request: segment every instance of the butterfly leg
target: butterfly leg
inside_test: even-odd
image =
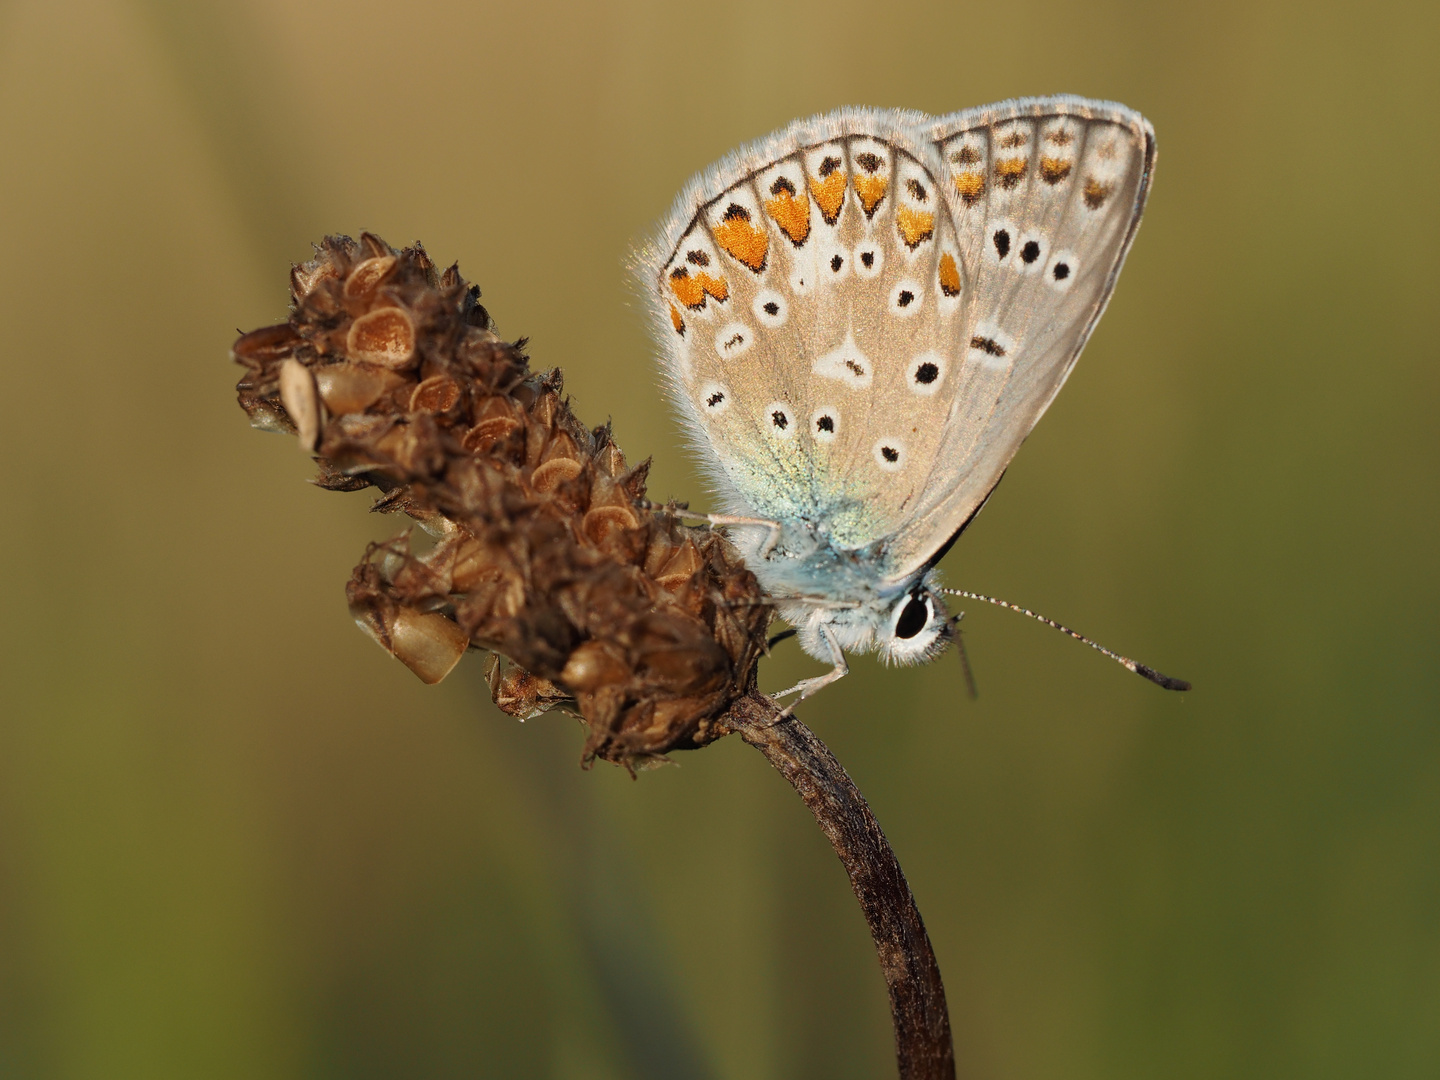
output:
[[[813,695],[825,687],[848,674],[848,667],[843,654],[831,630],[823,625],[820,632],[830,649],[834,667],[830,672],[820,676],[803,680],[794,686],[771,696],[776,699],[798,692],[798,697],[776,718],[777,722],[789,716],[800,702]]]
[[[778,522],[762,519],[724,515],[699,515],[713,525],[732,526],[760,526],[768,529],[767,537],[760,549],[759,554],[762,559],[767,559],[776,546],[781,534],[781,526]]]
[[[724,515],[690,511],[685,507],[674,504],[660,505],[646,500],[643,505],[653,512],[664,513],[679,518],[706,522],[713,526],[749,526],[764,527],[769,531],[759,553],[761,558],[768,558],[780,539],[782,525],[772,520],[729,515]]]

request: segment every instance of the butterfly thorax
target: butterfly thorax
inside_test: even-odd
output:
[[[860,547],[849,547],[835,541],[824,525],[801,521],[782,522],[779,537],[770,545],[767,530],[751,527],[732,531],[732,537],[748,568],[756,575],[767,594],[778,599],[822,599],[844,607],[877,603],[886,604],[913,586],[913,579],[887,583],[882,577],[884,562],[883,539]]]
[[[748,566],[775,602],[777,613],[795,628],[801,648],[819,660],[833,659],[827,632],[842,651],[860,653],[880,650],[886,660],[913,662],[905,645],[925,630],[927,639],[938,638],[945,616],[943,603],[930,587],[934,572],[925,568],[904,578],[887,580],[882,575],[886,563],[883,540],[858,548],[847,548],[835,542],[822,523],[789,522],[782,525],[778,539],[771,546],[767,531],[753,526],[732,530],[731,536]],[[912,633],[896,639],[896,630],[906,607],[913,602],[924,608],[925,618]]]

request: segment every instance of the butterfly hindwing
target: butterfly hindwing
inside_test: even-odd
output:
[[[736,500],[731,509],[751,515],[821,523],[837,547],[858,548],[882,539],[921,497],[950,412],[962,315],[959,246],[939,175],[925,148],[906,137],[916,114],[856,112],[796,126],[774,139],[725,187],[712,183],[673,243],[650,286],[669,309],[661,328],[668,342],[672,389],[703,434],[701,449]]]

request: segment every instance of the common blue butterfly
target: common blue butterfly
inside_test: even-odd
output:
[[[834,664],[834,671],[796,686],[802,698],[846,672],[844,652],[878,650],[887,661],[919,663],[944,649],[954,632],[933,567],[983,506],[1014,454],[1061,387],[1106,306],[1143,211],[1155,161],[1154,129],[1141,115],[1121,105],[1071,96],[1016,100],[937,118],[913,111],[847,108],[805,120],[736,150],[689,182],[654,240],[641,252],[638,270],[662,348],[665,379],[726,513],[718,517],[808,654]],[[1102,649],[1135,671],[1178,689],[1185,685]]]

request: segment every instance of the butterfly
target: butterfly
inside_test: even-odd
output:
[[[660,346],[664,379],[725,513],[705,517],[722,524],[808,655],[834,664],[832,671],[791,688],[803,698],[847,672],[844,653],[877,650],[885,661],[914,664],[940,653],[956,633],[934,567],[985,504],[1019,446],[1059,391],[1106,306],[1142,215],[1156,159],[1151,123],[1124,105],[1069,96],[1015,100],[936,118],[915,111],[847,108],[801,121],[731,153],[689,182],[636,266]],[[1154,671],[1101,649],[1148,678]]]

